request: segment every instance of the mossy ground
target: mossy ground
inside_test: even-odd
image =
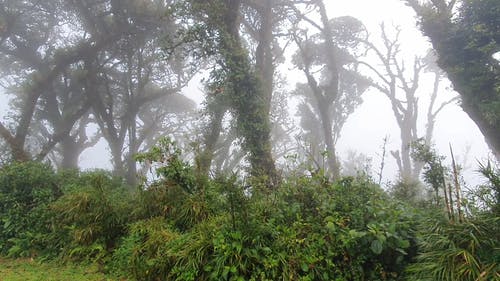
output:
[[[35,260],[27,259],[10,259],[0,258],[0,281],[83,281],[121,281],[119,279],[100,273],[95,266],[71,265],[62,265],[55,263],[41,263]]]

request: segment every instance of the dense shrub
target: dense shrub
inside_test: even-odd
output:
[[[407,204],[416,204],[413,195],[398,187],[402,193],[392,192],[392,197],[365,177],[345,177],[333,183],[319,173],[313,176],[289,177],[273,190],[259,185],[259,179],[246,182],[235,176],[221,176],[211,179],[196,174],[196,169],[183,160],[174,143],[165,140],[160,147],[138,157],[157,166],[158,179],[147,183],[135,193],[123,185],[123,180],[101,171],[88,172],[62,171],[55,173],[49,166],[38,163],[15,163],[5,167],[0,173],[0,236],[3,254],[28,255],[43,253],[89,262],[98,262],[109,270],[132,280],[378,280],[493,280],[498,277],[500,255],[497,236],[499,232],[497,171],[490,168],[487,174],[490,183],[483,185],[487,195],[475,208],[467,208],[465,220],[458,222],[448,221],[443,210],[419,203],[420,209],[415,209]],[[402,203],[393,197],[408,201]]]
[[[500,216],[500,163],[493,163],[489,161],[485,164],[479,163],[479,171],[487,180],[487,182],[477,187],[477,192],[474,197],[473,200],[480,204],[481,208],[491,211],[492,215],[498,217]]]
[[[135,204],[135,217],[142,219],[129,225],[128,232],[113,255],[111,269],[139,280],[397,280],[416,251],[414,214],[413,210],[391,199],[377,186],[366,179],[347,177],[336,183],[330,183],[323,176],[289,178],[276,189],[271,191],[256,185],[241,182],[234,176],[226,177],[220,176],[213,180],[201,180],[189,163],[183,162],[180,153],[172,142],[165,140],[156,148],[138,158],[159,166],[158,172],[159,180],[149,184],[140,192]]]
[[[170,255],[170,244],[174,239],[178,238],[180,234],[172,229],[164,217],[157,217],[138,222],[130,225],[128,236],[123,239],[120,247],[114,252],[110,267],[118,274],[126,273],[134,277],[138,280],[165,280],[168,275],[168,269],[174,266],[173,258]]]
[[[202,221],[208,216],[208,209],[207,202],[204,198],[203,194],[197,193],[188,193],[177,185],[173,185],[168,182],[160,181],[150,186],[144,190],[139,190],[134,201],[134,209],[133,216],[137,218],[147,219],[161,216],[168,220],[175,227],[180,230],[185,230]]]
[[[66,238],[61,247],[63,257],[96,261],[101,261],[111,253],[120,237],[125,233],[127,223],[133,219],[130,215],[132,209],[130,191],[123,185],[121,180],[115,178],[105,172],[96,171],[84,173],[73,179],[72,183],[65,186],[66,193],[50,206],[54,215],[54,231],[58,233],[59,238]]]
[[[303,178],[298,181],[284,186],[282,190],[284,200],[276,210],[284,210],[287,219],[276,226],[285,225],[289,235],[281,236],[283,247],[297,247],[287,254],[301,270],[295,274],[301,276],[305,275],[314,280],[388,280],[397,278],[415,251],[414,245],[412,217],[413,211],[402,205],[390,200],[381,189],[364,179],[345,178],[334,184],[320,185],[312,179]]]
[[[217,189],[220,195],[219,200],[212,200],[207,197],[196,197],[198,202],[205,198],[205,203],[195,203],[186,196],[184,202],[165,199],[173,209],[178,208],[178,213],[187,212],[200,204],[205,205],[218,204],[221,205],[197,220],[192,220],[193,225],[189,228],[179,228],[176,220],[169,217],[172,213],[138,222],[130,226],[129,233],[115,253],[115,270],[127,273],[138,280],[396,280],[415,252],[412,218],[407,215],[413,211],[392,201],[377,187],[366,180],[347,178],[335,184],[329,184],[320,179],[304,177],[285,183],[277,190],[270,193],[250,188],[244,189],[232,179],[214,181],[207,189]]]
[[[34,162],[29,162],[21,163],[15,162],[3,167],[0,171],[0,253],[12,256],[34,256],[38,251],[46,250],[52,246],[46,242],[51,231],[51,217],[48,206],[61,195],[61,191],[57,183],[57,178],[54,172],[50,166],[45,164]]]

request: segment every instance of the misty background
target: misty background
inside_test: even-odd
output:
[[[395,159],[389,152],[401,148],[400,131],[395,119],[391,104],[387,97],[374,87],[369,87],[361,94],[362,101],[347,118],[336,144],[336,150],[341,163],[355,162],[366,166],[369,173],[378,178],[381,161],[385,162],[382,178],[383,183],[393,182],[397,180],[399,171]],[[383,22],[389,35],[393,36],[397,27],[401,28],[399,42],[401,51],[398,59],[403,60],[410,66],[416,56],[425,57],[431,46],[427,38],[423,36],[417,25],[414,12],[401,1],[395,0],[372,1],[368,0],[352,0],[350,1],[325,1],[330,18],[351,16],[362,22],[370,39],[380,44],[380,26]],[[459,106],[460,100],[455,100],[442,108],[436,120],[432,141],[440,155],[449,156],[449,144],[453,147],[458,163],[463,166],[463,175],[467,183],[475,184],[481,181],[475,170],[477,161],[483,161],[491,155],[482,135],[475,124]],[[300,127],[300,117],[297,111],[301,98],[292,94],[297,83],[306,83],[306,79],[302,72],[293,64],[292,59],[298,48],[290,43],[284,50],[284,62],[278,65],[277,72],[280,81],[278,90],[287,102],[277,107],[287,105],[286,112],[290,121],[291,130],[287,132],[291,146],[305,133]],[[184,135],[186,142],[201,141],[191,134],[187,122],[195,123],[203,119],[203,109],[206,104],[205,98],[207,94],[203,81],[210,79],[208,70],[199,69],[190,81],[179,91],[197,104],[195,108],[190,109],[190,116],[165,117],[185,125],[187,130],[177,135]],[[110,150],[106,141],[101,137],[94,145],[84,150],[79,157],[79,166],[84,169],[102,168],[113,169]],[[430,100],[433,85],[432,74],[422,72],[417,93],[419,105],[418,128],[422,135],[425,130],[425,112]],[[442,78],[436,104],[446,102],[458,96],[447,79]],[[12,98],[12,93],[4,88],[0,105],[0,111],[3,121],[12,110],[8,103]],[[375,66],[380,64],[372,54],[366,50],[361,59]],[[96,124],[89,124],[86,128],[89,137],[100,130]],[[285,164],[284,156],[296,153],[293,149],[284,155],[280,155],[276,161]],[[369,77],[374,77],[369,69],[360,67],[360,73]],[[60,30],[71,36],[72,28],[68,26]],[[386,138],[386,156],[382,159],[384,138]],[[194,130],[201,130],[199,125],[191,125]],[[359,165],[348,169],[356,169],[360,169]],[[314,30],[306,24],[304,28]],[[348,167],[343,167],[345,173]]]
[[[0,275],[2,280],[275,280],[424,280],[463,281],[500,280],[500,165],[500,0],[11,0],[0,0]]]

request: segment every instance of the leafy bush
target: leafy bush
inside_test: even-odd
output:
[[[147,219],[161,216],[170,221],[173,226],[182,231],[186,230],[205,219],[208,215],[209,209],[202,193],[187,193],[184,189],[177,185],[173,185],[167,181],[160,181],[148,187],[146,190],[140,190],[137,195],[134,201],[135,205],[134,216],[138,218]]]
[[[337,184],[327,185],[318,185],[314,179],[302,178],[282,190],[284,200],[276,210],[285,210],[285,221],[278,224],[287,226],[288,234],[279,238],[287,239],[281,243],[284,247],[292,248],[292,252],[287,253],[288,257],[297,268],[294,276],[305,276],[311,280],[392,280],[399,276],[404,267],[415,253],[412,219],[413,210],[389,199],[380,188],[364,179],[348,178],[341,179]]]
[[[26,162],[22,163],[14,162],[3,167],[0,171],[0,253],[12,256],[34,256],[38,251],[45,250],[51,246],[46,242],[51,231],[51,218],[48,206],[60,196],[61,192],[57,184],[57,179],[55,173],[49,165],[36,162]]]
[[[482,205],[486,210],[490,210],[495,216],[500,217],[500,167],[489,161],[485,164],[479,163],[479,171],[489,182],[479,186],[477,189],[479,194],[475,193],[477,201],[481,201]]]
[[[152,147],[148,152],[136,155],[136,160],[140,162],[146,162],[155,164],[157,176],[161,177],[163,182],[165,182],[169,185],[175,185],[182,189],[188,193],[192,193],[202,188],[197,180],[194,170],[195,170],[190,164],[182,160],[181,151],[176,145],[176,143],[168,138],[163,138],[159,140],[158,144]]]
[[[200,181],[193,168],[187,162],[182,162],[180,152],[172,142],[164,141],[150,152],[138,157],[159,166],[158,174],[161,179],[148,185],[140,194],[135,214],[144,219],[130,225],[128,233],[114,253],[112,267],[115,272],[124,272],[138,280],[397,280],[416,252],[414,210],[392,200],[377,186],[366,179],[347,177],[334,184],[330,183],[322,176],[290,178],[273,191],[239,182],[235,176],[227,177],[220,176],[213,180]]]
[[[443,218],[442,210],[435,210],[433,214],[425,214],[426,218],[419,227],[418,237],[419,243],[419,254],[416,258],[416,262],[410,265],[407,270],[409,280],[472,280],[481,281],[500,279],[500,246],[498,236],[500,229],[499,205],[500,175],[497,169],[490,162],[486,165],[480,164],[480,171],[489,182],[475,188],[467,197],[467,216],[457,223]]]
[[[132,276],[138,280],[165,280],[168,275],[168,269],[173,266],[173,258],[169,256],[169,243],[173,240],[179,237],[179,233],[172,230],[172,229],[163,217],[157,217],[133,223],[129,228],[129,234],[121,241],[121,247],[114,252],[111,264],[112,271],[118,274],[122,274],[126,273]]]
[[[219,204],[219,208],[213,208],[206,216],[192,221],[193,225],[189,228],[179,228],[175,219],[170,219],[168,215],[140,221],[132,225],[129,232],[114,256],[116,271],[125,271],[138,280],[396,280],[415,252],[414,231],[411,214],[412,210],[389,199],[379,188],[365,180],[347,178],[336,184],[327,184],[321,179],[302,177],[286,183],[271,194],[249,189],[245,190],[232,179],[219,179],[206,187],[210,189],[217,189],[220,195],[219,201],[206,200],[204,205]],[[187,195],[184,202],[178,202],[176,207],[191,209]]]
[[[130,193],[121,183],[105,172],[97,171],[82,174],[74,180],[73,185],[66,186],[68,192],[51,205],[55,219],[54,230],[59,233],[60,238],[67,237],[67,241],[59,241],[65,243],[61,246],[63,256],[65,257],[95,261],[102,261],[113,250],[118,239],[125,233],[127,224],[130,219],[130,213],[132,209]]]
[[[201,178],[189,163],[183,161],[180,152],[171,141],[163,141],[158,148],[138,157],[157,166],[159,179],[147,184],[133,196],[123,184],[122,179],[117,179],[105,172],[62,171],[57,175],[33,169],[16,173],[49,176],[53,184],[40,188],[55,193],[52,197],[43,197],[41,214],[30,209],[24,213],[17,213],[22,220],[29,220],[33,214],[44,227],[32,233],[43,235],[45,248],[66,258],[98,262],[114,272],[138,280],[385,280],[400,280],[406,266],[416,255],[416,228],[419,218],[415,210],[390,198],[380,187],[363,177],[346,177],[333,184],[323,175],[291,177],[272,190],[256,185],[259,181],[243,182],[235,176],[220,176],[214,179]],[[25,194],[12,191],[17,197],[2,195],[2,202],[40,202],[30,198],[24,198]],[[17,242],[24,249],[33,249],[30,243],[37,239],[26,239]],[[31,182],[37,182],[44,178],[32,177]],[[21,232],[29,228],[27,224],[20,226]],[[2,217],[9,213],[3,206]]]

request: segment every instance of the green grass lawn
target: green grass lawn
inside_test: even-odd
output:
[[[120,279],[113,278],[99,272],[96,267],[76,265],[61,265],[54,263],[41,263],[27,259],[8,259],[0,258],[0,281],[117,281]]]

